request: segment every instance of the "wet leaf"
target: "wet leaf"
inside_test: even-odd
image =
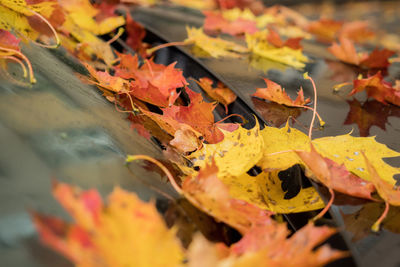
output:
[[[310,147],[310,142],[308,136],[297,129],[289,127],[288,122],[284,127],[280,129],[266,126],[261,132],[261,135],[264,140],[264,149],[262,157],[258,165],[262,167],[265,170],[284,170],[289,168],[296,164],[301,163],[301,161],[294,150],[308,151]]]
[[[246,173],[239,176],[218,176],[224,184],[228,186],[230,195],[234,198],[243,200],[271,212],[284,214],[311,211],[323,208],[325,206],[316,190],[312,187],[301,189],[299,193],[294,197],[287,199],[285,197],[286,192],[282,188],[281,183],[282,183],[278,176],[279,171],[275,171],[271,172],[262,172],[254,178]]]
[[[295,50],[298,49],[302,49],[302,47],[300,43],[302,39],[302,38],[299,37],[295,38],[290,38],[284,41],[281,38],[279,34],[275,31],[271,29],[270,29],[268,33],[268,35],[267,39],[269,43],[278,48],[282,48],[282,47],[286,46],[290,48]]]
[[[125,19],[121,16],[116,16],[104,17],[100,20],[95,18],[101,11],[95,7],[91,4],[89,0],[76,0],[72,1],[66,0],[58,0],[63,9],[68,13],[68,17],[81,29],[88,31],[95,35],[102,35],[108,33],[121,26],[125,25]]]
[[[138,53],[143,57],[147,57],[146,50],[149,45],[143,42],[143,40],[146,35],[146,31],[143,26],[134,20],[132,18],[129,12],[128,11],[126,18],[126,24],[125,28],[127,33],[127,37],[125,41],[128,46]]]
[[[204,33],[202,28],[187,27],[186,29],[188,34],[188,38],[184,42],[189,44],[193,43],[196,48],[203,52],[198,56],[204,56],[204,53],[209,56],[217,58],[222,57],[240,57],[244,53],[248,52],[247,48],[233,42],[228,41],[218,38],[209,37]]]
[[[154,63],[152,59],[146,61],[140,68],[137,55],[133,56],[129,54],[124,54],[118,53],[120,60],[119,64],[115,68],[115,76],[116,76],[126,79],[133,79],[130,90],[131,90],[132,95],[141,100],[162,107],[166,107],[173,104],[179,96],[175,89],[186,86],[187,84],[186,79],[184,78],[180,69],[175,68],[176,62],[166,66],[160,64]]]
[[[335,40],[335,38],[342,27],[343,23],[344,22],[327,19],[319,19],[321,20],[314,21],[310,23],[309,23],[307,27],[309,32],[315,35],[319,41],[329,43]]]
[[[242,233],[246,233],[253,227],[257,225],[263,225],[267,224],[272,220],[269,213],[257,207],[242,200],[234,199],[229,193],[227,186],[217,177],[220,172],[217,166],[213,160],[211,160],[211,164],[207,164],[201,168],[199,172],[191,176],[186,177],[182,185],[182,191],[184,195],[192,204],[213,217],[218,221],[221,221],[229,225]]]
[[[218,84],[216,88],[212,87],[213,82],[211,79],[207,78],[200,78],[198,83],[201,88],[214,100],[218,101],[220,103],[225,106],[225,112],[228,113],[228,105],[235,101],[237,97],[235,93],[233,92],[221,82],[218,82]]]
[[[297,49],[293,49],[287,46],[285,46],[278,48],[270,44],[268,41],[267,32],[260,31],[256,33],[251,35],[246,33],[246,42],[249,49],[252,54],[261,57],[268,59],[291,66],[300,69],[305,67],[305,63],[308,63],[308,58],[303,54],[301,50]]]
[[[395,179],[392,177],[396,174],[400,173],[400,168],[393,167],[383,161],[383,158],[396,157],[400,156],[400,153],[390,149],[385,145],[377,142],[374,137],[354,137],[349,134],[339,136],[318,138],[313,140],[316,150],[324,157],[326,157],[334,161],[339,164],[344,164],[348,171],[367,181],[372,181],[365,162],[362,155],[362,151],[374,167],[375,166],[380,177],[385,181],[392,185],[396,183]]]
[[[310,98],[304,99],[304,94],[302,88],[299,90],[297,98],[293,101],[287,94],[283,88],[278,84],[268,79],[264,78],[264,80],[267,86],[266,88],[257,88],[257,91],[252,96],[264,99],[281,104],[288,106],[296,107],[305,105],[310,102]]]
[[[213,33],[214,32],[219,32],[226,33],[232,35],[240,35],[246,33],[250,33],[250,34],[254,33],[258,30],[256,25],[256,21],[248,20],[241,18],[236,19],[231,21],[225,18],[222,13],[217,12],[213,11],[203,11],[204,16],[205,14],[205,19],[203,27],[204,27],[204,31]]]
[[[395,52],[385,49],[381,50],[375,49],[370,54],[366,53],[357,53],[356,49],[352,41],[343,36],[339,39],[341,43],[333,43],[328,49],[335,57],[344,62],[365,68],[387,68],[390,64],[388,58],[395,54]]]
[[[183,255],[183,251],[175,236],[176,228],[168,229],[152,203],[143,203],[138,197],[119,188],[115,188],[109,197],[108,205],[104,205],[97,191],[93,190],[83,191],[65,184],[56,184],[53,189],[54,195],[75,220],[75,224],[68,224],[56,218],[33,213],[33,220],[43,242],[51,248],[55,249],[77,265],[82,266],[125,266],[129,265],[140,266],[178,266],[181,262]],[[152,257],[153,253],[157,253],[157,257]],[[134,251],[135,256],[131,257]]]
[[[188,258],[190,267],[198,267],[196,263],[203,259],[206,266],[215,266],[219,267],[226,266],[233,267],[256,266],[299,266],[303,267],[310,266],[322,266],[330,262],[340,258],[345,257],[348,253],[332,249],[328,245],[324,245],[315,250],[315,247],[321,243],[327,238],[336,232],[333,229],[325,226],[321,227],[316,227],[310,223],[301,229],[289,238],[287,238],[288,232],[284,225],[271,222],[268,226],[260,227],[253,230],[245,234],[241,240],[230,247],[220,244],[212,244],[199,235],[195,237],[193,242],[189,248]]]
[[[373,184],[362,179],[349,172],[343,164],[339,164],[328,158],[322,156],[317,152],[311,143],[311,152],[295,151],[305,165],[306,167],[306,175],[318,182],[320,182],[329,188],[342,193],[357,197],[368,199],[372,199],[371,194],[376,191]]]
[[[385,104],[388,102],[400,106],[400,91],[393,88],[391,83],[384,81],[382,74],[379,72],[374,75],[367,78],[363,78],[359,79],[353,81],[353,89],[349,95],[353,95],[359,92],[366,91],[368,96],[369,97],[373,98],[382,103]]]
[[[224,136],[223,140],[216,144],[204,144],[203,148],[191,154],[188,158],[193,162],[194,166],[198,166],[201,169],[207,165],[214,161],[219,170],[218,175],[219,177],[230,176],[238,176],[244,174],[258,162],[262,155],[264,147],[264,142],[260,132],[258,122],[252,129],[248,130],[242,127],[240,127],[236,130],[232,132],[221,130]]]

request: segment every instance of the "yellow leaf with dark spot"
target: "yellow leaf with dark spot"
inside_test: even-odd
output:
[[[330,159],[340,164],[344,164],[348,170],[363,179],[369,181],[371,181],[367,166],[362,155],[362,151],[374,167],[382,179],[393,185],[397,182],[393,177],[393,176],[400,173],[400,168],[393,167],[383,161],[383,158],[396,157],[400,156],[400,153],[390,149],[385,145],[377,142],[374,137],[354,137],[349,134],[337,136],[320,138],[313,140],[313,144],[315,145],[316,149],[321,155]]]
[[[261,131],[261,135],[264,140],[265,146],[262,158],[258,164],[262,169],[275,170],[283,170],[287,169],[296,164],[301,163],[301,160],[293,150],[309,151],[310,149],[309,139],[307,135],[298,130],[294,128],[289,127],[288,122],[286,126],[280,129],[273,127],[266,127]]]
[[[206,163],[210,164],[213,157],[219,170],[218,177],[231,176],[239,176],[246,172],[256,164],[262,157],[264,146],[264,142],[260,132],[258,122],[253,129],[248,130],[242,127],[240,127],[236,130],[232,132],[221,130],[224,134],[224,139],[220,143],[214,144],[204,144],[203,148],[190,155],[188,158],[194,163],[194,166],[199,166],[201,169],[205,167]]]
[[[230,195],[234,198],[243,200],[262,208],[277,213],[285,213],[283,214],[317,210],[322,208],[325,206],[319,195],[314,187],[304,188],[294,197],[290,199],[284,199],[285,192],[281,189],[281,181],[278,176],[279,171],[275,171],[271,172],[262,172],[254,178],[246,173],[236,177],[220,177],[224,184],[228,185]]]

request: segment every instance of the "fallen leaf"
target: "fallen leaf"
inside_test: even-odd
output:
[[[302,162],[294,151],[295,150],[308,151],[310,148],[310,141],[307,135],[294,128],[290,128],[287,121],[286,126],[280,129],[273,127],[266,126],[260,133],[264,140],[264,149],[262,157],[258,164],[263,170],[285,170],[297,164]]]
[[[218,175],[219,177],[228,176],[239,176],[245,173],[259,161],[262,155],[264,147],[264,142],[260,132],[258,122],[252,129],[248,130],[242,127],[240,127],[236,130],[232,132],[221,130],[224,136],[223,140],[221,142],[214,144],[204,144],[201,149],[191,154],[188,158],[193,162],[194,166],[197,166],[201,169],[207,165],[214,161],[219,170]]]
[[[379,49],[374,49],[368,56],[368,57],[361,61],[360,64],[361,67],[372,68],[372,69],[376,68],[376,69],[389,67],[390,63],[388,59],[389,58],[395,54],[395,52],[387,49],[377,50]]]
[[[152,104],[162,107],[166,107],[173,104],[179,95],[176,91],[177,88],[184,87],[187,83],[180,69],[175,68],[176,62],[166,66],[160,64],[154,63],[152,59],[146,61],[140,68],[137,55],[133,56],[129,54],[125,54],[117,53],[120,60],[119,64],[115,68],[115,76],[116,76],[126,79],[133,79],[130,90],[132,94],[139,99]]]
[[[255,21],[243,19],[244,18],[238,18],[232,21],[224,18],[222,13],[213,11],[202,11],[205,16],[205,20],[203,25],[204,31],[213,33],[214,32],[219,32],[226,33],[232,35],[240,35],[246,33],[250,33],[250,34],[254,33],[258,30]]]
[[[316,36],[319,41],[329,43],[335,40],[335,38],[341,29],[343,25],[343,22],[329,19],[319,19],[321,20],[314,21],[310,23],[307,25],[308,31]]]
[[[241,240],[230,247],[220,244],[212,244],[199,235],[195,236],[194,240],[189,248],[188,257],[188,265],[191,267],[198,267],[197,263],[204,259],[204,263],[208,266],[214,266],[219,267],[226,266],[233,267],[256,266],[298,266],[302,267],[315,266],[322,266],[330,262],[348,255],[349,253],[332,249],[328,245],[324,245],[316,249],[314,248],[336,232],[334,229],[325,226],[321,227],[316,227],[310,223],[295,233],[287,239],[288,231],[284,225],[271,222],[268,226],[256,228],[245,234]]]
[[[366,157],[365,153],[363,153],[363,155],[367,169],[369,173],[371,182],[375,185],[378,192],[380,196],[383,199],[388,203],[395,206],[400,206],[400,191],[399,187],[387,181],[378,173],[377,166],[374,166],[372,162]]]
[[[111,76],[108,72],[104,71],[96,71],[93,67],[88,64],[84,63],[84,65],[89,72],[91,76],[94,80],[90,79],[89,82],[98,85],[99,88],[108,90],[110,92],[116,93],[123,92],[127,92],[130,86],[130,84],[128,81],[117,76]]]
[[[229,191],[225,184],[217,177],[220,172],[215,162],[211,158],[211,164],[207,164],[201,168],[199,172],[191,176],[186,177],[182,185],[182,191],[184,195],[192,204],[213,217],[218,221],[221,221],[229,225],[242,233],[246,233],[253,227],[257,225],[263,225],[267,224],[272,220],[270,217],[270,213],[259,208],[242,200],[235,199],[230,196]]]
[[[353,21],[351,22],[345,22],[342,27],[339,33],[339,36],[347,38],[355,42],[359,43],[363,43],[372,39],[375,37],[375,34],[371,29],[368,22],[366,21]]]
[[[344,62],[365,68],[369,69],[380,68],[387,68],[390,64],[388,58],[395,54],[395,52],[385,49],[381,50],[375,49],[370,54],[366,53],[357,53],[356,49],[352,41],[342,35],[339,39],[341,43],[333,43],[328,49],[335,57]]]
[[[2,0],[0,3],[0,12],[2,15],[0,18],[0,29],[2,29],[15,32],[19,37],[36,42],[39,37],[44,34],[55,34],[56,41],[56,45],[42,45],[50,48],[54,48],[58,46],[59,42],[57,34],[48,20],[49,19],[56,24],[63,21],[63,15],[59,8],[58,3],[54,1],[31,2],[31,1],[26,2],[25,0],[19,1]],[[59,20],[54,20],[53,15],[57,14]]]
[[[367,78],[362,79],[357,79],[353,81],[353,89],[349,95],[353,95],[359,92],[366,90],[368,97],[371,97],[384,104],[388,102],[400,106],[400,95],[399,91],[392,87],[391,83],[384,81],[381,72],[379,72]]]
[[[200,78],[198,82],[197,82],[202,89],[214,100],[218,101],[220,103],[225,106],[225,112],[228,113],[228,105],[235,101],[237,97],[235,93],[233,92],[221,82],[218,82],[218,84],[216,88],[212,87],[213,82],[211,79],[204,77],[206,78]]]
[[[286,46],[295,50],[300,49],[302,49],[302,47],[300,43],[302,39],[303,38],[298,37],[294,38],[290,38],[284,41],[281,38],[279,34],[275,31],[271,29],[269,29],[268,35],[267,39],[269,43],[278,48],[282,48],[282,47]]]
[[[190,90],[191,89],[185,89],[188,95],[191,103],[187,106],[172,106],[162,109],[163,113],[163,117],[167,117],[177,122],[189,125],[195,130],[203,135],[206,141],[213,144],[217,143],[223,139],[223,134],[219,128],[217,124],[214,123],[214,118],[213,111],[215,107],[215,103],[209,103],[205,102],[200,94]]]
[[[339,164],[344,164],[347,170],[366,181],[372,181],[367,170],[367,166],[361,154],[363,152],[368,159],[376,168],[381,178],[392,185],[397,181],[393,178],[395,174],[400,173],[400,168],[393,167],[383,161],[383,158],[398,157],[400,153],[390,149],[385,145],[377,142],[374,137],[354,137],[349,134],[336,136],[319,138],[313,140],[313,144],[318,152],[321,155],[334,161]]]
[[[335,57],[344,62],[347,63],[355,65],[359,65],[361,61],[365,59],[367,56],[366,54],[362,54],[362,56],[358,55],[353,43],[348,39],[344,37],[339,38],[340,42],[339,44],[335,42],[328,48],[329,52],[331,52]]]
[[[285,198],[285,193],[281,186],[281,182],[278,176],[279,171],[275,171],[271,172],[262,172],[254,178],[246,173],[238,176],[226,176],[218,175],[218,177],[229,189],[229,193],[233,198],[243,200],[260,208],[276,213],[286,214],[317,210],[325,207],[324,203],[317,192],[314,187],[304,188],[295,196],[289,199]]]
[[[129,265],[140,266],[179,266],[183,257],[183,251],[175,236],[176,228],[168,229],[152,203],[144,203],[135,195],[116,187],[109,197],[108,205],[104,205],[99,194],[95,190],[83,191],[77,188],[64,184],[57,183],[53,189],[54,194],[57,199],[75,220],[75,224],[68,224],[56,218],[32,213],[34,223],[44,243],[51,248],[55,249],[77,265],[82,266],[125,266]],[[158,257],[151,257],[152,253],[156,253]],[[135,252],[135,257],[132,257],[132,252]]]
[[[134,20],[131,16],[129,12],[127,12],[126,19],[126,24],[125,28],[127,33],[127,37],[125,41],[128,46],[138,53],[143,57],[147,57],[146,49],[147,49],[149,45],[143,42],[143,38],[144,39],[146,35],[146,31],[143,26]]]
[[[267,33],[263,31],[259,31],[251,35],[246,33],[246,41],[248,48],[252,54],[261,57],[272,60],[278,62],[300,69],[305,67],[305,63],[308,63],[308,58],[304,55],[300,49],[293,49],[287,46],[285,46],[278,48],[270,44],[268,41]]]
[[[121,16],[114,16],[103,18],[101,21],[94,18],[99,14],[100,10],[95,7],[91,4],[89,0],[60,0],[58,1],[61,6],[67,13],[69,18],[81,29],[86,30],[95,35],[102,35],[108,33],[121,26],[125,25],[125,19]]]
[[[218,38],[209,37],[204,33],[202,28],[187,27],[186,29],[188,34],[188,38],[183,42],[190,44],[194,44],[194,48],[197,48],[200,52],[199,56],[203,56],[206,55],[217,58],[222,57],[240,57],[244,53],[248,52],[247,48],[238,44]],[[197,55],[197,50],[194,50]]]
[[[296,107],[303,106],[310,102],[310,98],[304,99],[304,94],[302,88],[299,90],[297,98],[293,101],[287,94],[283,88],[278,84],[268,79],[264,78],[264,80],[267,86],[266,88],[259,88],[255,89],[258,90],[252,96],[264,99],[281,104],[288,106]]]
[[[316,151],[315,147],[311,144],[311,152],[295,151],[305,165],[306,169],[306,175],[314,180],[323,184],[329,188],[342,193],[361,198],[372,199],[371,194],[376,191],[373,184],[362,179],[349,172],[343,164],[339,164],[332,160],[323,156]]]

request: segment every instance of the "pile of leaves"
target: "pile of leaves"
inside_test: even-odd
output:
[[[28,2],[0,1],[0,7],[6,14],[0,21],[0,60],[5,70],[7,59],[17,62],[34,83],[33,71],[27,58],[23,55],[19,46],[20,39],[29,40],[50,48],[60,44],[80,60],[89,73],[84,82],[96,85],[117,110],[127,113],[134,129],[147,139],[154,138],[160,142],[169,160],[177,166],[181,175],[175,176],[160,162],[147,156],[127,156],[127,163],[142,159],[153,162],[165,173],[176,192],[206,214],[238,231],[242,237],[232,245],[211,243],[198,233],[187,250],[176,236],[177,226],[168,229],[152,203],[143,203],[132,193],[116,188],[106,204],[95,190],[84,191],[66,184],[54,183],[53,195],[74,219],[75,223],[68,223],[54,217],[32,212],[32,217],[44,243],[65,256],[78,266],[122,265],[149,266],[196,266],[200,264],[210,266],[245,266],[270,265],[321,266],[348,254],[325,245],[318,246],[336,231],[326,226],[318,227],[311,222],[291,236],[285,223],[275,220],[276,215],[323,209],[312,221],[322,217],[332,204],[336,192],[376,202],[385,202],[386,208],[372,228],[377,232],[391,205],[400,206],[400,192],[393,177],[400,171],[384,162],[383,158],[400,156],[400,154],[377,142],[374,137],[354,137],[349,134],[312,139],[314,120],[318,116],[320,125],[325,124],[317,112],[317,89],[311,77],[305,76],[314,88],[313,107],[307,106],[311,100],[305,97],[301,87],[296,99],[292,100],[279,84],[265,78],[266,88],[258,88],[253,96],[280,109],[288,107],[292,110],[310,109],[313,113],[308,135],[286,124],[283,128],[265,126],[261,131],[258,123],[250,130],[237,123],[224,123],[216,120],[213,112],[219,102],[229,114],[229,105],[235,101],[236,95],[223,84],[205,77],[196,82],[215,103],[206,102],[202,95],[189,88],[189,83],[174,63],[167,66],[155,63],[150,54],[166,45],[148,49],[149,45],[144,43],[145,30],[126,13],[125,17],[113,14],[117,7],[125,9],[125,4],[106,2],[94,5],[87,0],[70,1],[41,1],[35,4]],[[303,55],[300,40],[314,35],[325,42],[340,39],[340,44],[334,43],[329,49],[340,60],[369,71],[369,77],[354,80],[352,94],[365,90],[369,96],[384,104],[391,103],[399,106],[399,84],[384,81],[382,73],[390,64],[388,58],[394,54],[388,50],[375,50],[369,54],[357,54],[351,38],[360,43],[373,35],[364,24],[349,24],[323,20],[311,22],[292,10],[282,7],[258,8],[259,14],[255,15],[250,9],[233,9],[240,1],[218,1],[219,9],[203,12],[206,16],[204,30],[187,27],[188,37],[183,43],[193,45],[196,54],[218,57],[240,57],[244,55],[278,61],[295,68],[303,68],[308,59]],[[331,198],[326,206],[313,186],[303,188],[293,197],[288,199],[279,173],[295,166],[301,166],[307,177],[329,189]],[[122,35],[122,25],[127,34],[126,44],[137,53],[117,52],[110,44]],[[207,35],[203,31],[245,36],[247,46]],[[256,165],[263,171],[254,177],[247,173]],[[98,36],[110,33],[108,42]],[[136,4],[153,4],[147,1],[132,1]],[[282,40],[281,35],[291,36]],[[364,34],[353,35],[361,30]]]

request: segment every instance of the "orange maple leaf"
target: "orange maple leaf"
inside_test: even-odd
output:
[[[220,103],[225,106],[225,112],[228,113],[228,105],[232,103],[236,100],[237,96],[227,87],[222,83],[218,81],[218,84],[216,88],[212,87],[213,82],[211,79],[204,77],[206,78],[200,78],[198,82],[197,82],[202,89],[214,100],[218,101]]]
[[[335,40],[335,38],[337,34],[340,30],[342,28],[343,22],[329,19],[320,19],[320,20],[309,23],[307,27],[308,27],[308,31],[316,36],[318,40],[329,43]]]
[[[376,49],[369,54],[363,53],[358,54],[354,45],[352,41],[347,38],[342,36],[340,39],[340,43],[333,43],[328,49],[335,57],[344,62],[365,68],[387,68],[390,64],[388,58],[395,54],[395,52],[385,49],[380,50]]]
[[[78,188],[70,186],[66,184],[56,183],[53,188],[53,193],[55,197],[75,220],[75,224],[69,224],[56,218],[32,212],[33,221],[41,237],[42,242],[65,256],[79,266],[178,266],[182,259],[183,252],[180,244],[175,235],[175,228],[168,229],[156,209],[153,203],[144,203],[138,197],[119,188],[115,188],[109,197],[108,205],[104,204],[98,192],[94,190],[83,191]],[[158,257],[153,257],[151,253],[156,253]]]
[[[252,96],[264,99],[281,104],[288,106],[297,107],[303,106],[310,102],[310,98],[304,99],[304,95],[303,90],[301,87],[299,91],[297,98],[293,101],[287,94],[283,88],[278,84],[268,79],[264,78],[265,83],[266,81],[267,87],[265,88],[259,88],[255,89],[257,90]]]

